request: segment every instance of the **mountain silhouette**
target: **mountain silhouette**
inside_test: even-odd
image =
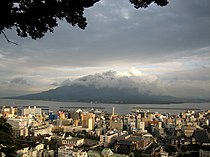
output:
[[[114,103],[180,103],[188,101],[186,99],[178,98],[170,96],[155,95],[151,95],[149,91],[148,92],[140,93],[137,88],[114,88],[109,87],[97,88],[95,86],[91,85],[86,86],[82,85],[78,85],[74,84],[75,85],[69,85],[60,87],[39,93],[26,95],[22,96],[14,97],[11,98],[19,99],[38,100],[59,101],[67,101],[88,102],[93,102]]]

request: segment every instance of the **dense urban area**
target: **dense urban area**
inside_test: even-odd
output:
[[[20,108],[15,106],[5,106],[0,107],[0,117],[2,117],[12,126],[13,134],[17,148],[15,156],[24,157],[52,157],[56,156],[61,157],[139,157],[143,156],[162,157],[174,156],[173,157],[189,156],[210,157],[210,128],[209,124],[210,120],[210,110],[206,111],[197,111],[189,110],[176,114],[152,112],[145,109],[137,109],[125,115],[119,115],[113,106],[113,113],[108,113],[101,108],[73,107],[62,107],[56,112],[50,111],[48,106],[24,106]],[[0,150],[0,156],[5,156],[5,154]]]

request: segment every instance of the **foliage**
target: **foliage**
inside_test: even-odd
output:
[[[147,8],[150,4],[154,2],[156,4],[159,6],[164,6],[168,4],[168,1],[166,0],[130,0],[131,4],[133,4],[136,9],[141,8]]]
[[[5,30],[15,28],[18,36],[25,37],[30,36],[34,39],[41,38],[45,35],[45,33],[54,31],[54,27],[58,26],[57,20],[64,20],[73,26],[77,26],[84,30],[87,25],[86,18],[83,16],[85,8],[91,7],[97,2],[101,0],[2,0],[0,7],[0,34],[2,33],[8,41],[9,41],[4,33]],[[153,2],[160,6],[164,6],[168,4],[167,0],[130,0],[130,3],[134,5],[135,8],[145,8],[149,6]]]
[[[13,130],[12,132],[12,126],[8,123],[6,121],[3,117],[0,117],[0,152],[4,152],[6,155],[7,156],[11,156],[15,154],[16,147],[15,146],[15,142],[14,138],[12,134]]]

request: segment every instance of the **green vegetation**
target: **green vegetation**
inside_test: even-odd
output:
[[[7,156],[15,156],[16,152],[16,147],[14,138],[12,132],[13,134],[12,126],[8,123],[5,121],[7,120],[2,117],[0,119],[0,152],[2,152]]]

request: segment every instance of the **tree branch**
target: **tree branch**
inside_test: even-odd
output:
[[[3,30],[1,30],[1,32],[4,36],[8,43],[15,44],[13,45],[18,45],[18,43],[16,42],[12,42],[14,41],[9,40],[7,36]]]

